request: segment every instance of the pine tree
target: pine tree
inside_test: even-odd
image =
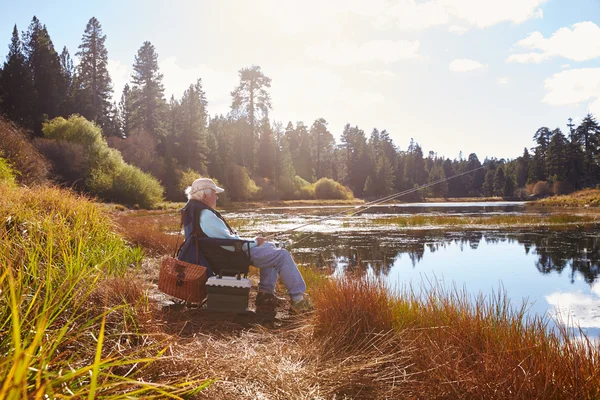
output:
[[[244,68],[239,71],[240,83],[231,93],[232,99],[232,111],[235,118],[247,118],[250,128],[250,133],[247,144],[253,151],[257,141],[256,133],[258,129],[259,122],[268,117],[268,114],[272,107],[270,96],[267,90],[271,85],[271,79],[263,74],[260,67],[254,65],[248,68]],[[247,165],[252,174],[254,170],[254,152],[249,153],[250,159],[247,160]]]
[[[376,178],[377,182],[377,187],[376,192],[377,196],[386,196],[392,194],[394,191],[394,184],[395,180],[394,169],[390,161],[385,154],[381,154],[381,155],[377,164]]]
[[[80,60],[78,67],[78,93],[77,93],[79,112],[89,120],[93,121],[103,128],[110,123],[109,118],[109,112],[111,105],[110,99],[112,95],[112,83],[107,69],[108,63],[108,52],[105,46],[106,36],[103,34],[101,24],[94,16],[88,22],[84,33],[82,37],[82,41],[76,54]]]
[[[317,180],[323,177],[331,177],[331,172],[332,168],[331,163],[335,141],[334,137],[327,128],[328,122],[323,118],[318,118],[313,124],[310,131],[311,145],[311,152],[314,158],[313,161],[315,168],[315,175]]]
[[[516,174],[516,181],[517,187],[524,187],[527,181],[529,168],[530,158],[529,152],[526,147],[524,149],[523,155],[517,159]]]
[[[60,97],[60,92],[59,88],[64,85],[63,81],[64,77],[61,71],[60,60],[45,26],[42,26],[38,19],[34,16],[27,32],[23,35],[24,51],[27,62],[32,78],[34,93],[31,106],[33,123],[34,134],[41,135],[41,126],[43,121],[47,119],[51,119],[59,115],[59,111],[62,107],[62,104],[65,99]]]
[[[27,128],[32,129],[32,116],[29,110],[33,96],[33,88],[22,45],[16,25],[13,30],[9,52],[3,65],[2,72],[0,79],[0,110],[10,119]]]
[[[63,76],[63,87],[60,88],[61,94],[64,98],[64,100],[60,114],[65,117],[67,117],[76,112],[75,107],[75,85],[76,71],[68,50],[66,46],[64,46],[60,56],[61,71]]]
[[[274,167],[275,159],[275,141],[274,141],[272,129],[267,118],[264,118],[260,128],[260,137],[257,155],[258,161],[258,169],[257,167],[258,176],[263,178],[274,179],[275,175]]]
[[[499,196],[503,196],[506,179],[504,171],[504,168],[501,166],[496,169],[493,180],[493,191],[494,195]]]
[[[164,97],[164,88],[162,84],[163,75],[159,72],[158,57],[153,46],[150,42],[146,41],[138,51],[134,61],[132,77],[132,94],[134,98],[133,107],[133,114],[134,114],[132,130],[141,129],[145,130],[156,138],[162,136],[161,122],[162,118],[162,114],[166,108],[166,103]]]
[[[487,170],[485,174],[485,178],[482,187],[483,194],[486,196],[493,196],[494,194],[494,182],[495,172],[497,172],[493,169],[487,169],[486,167]]]
[[[280,192],[284,198],[292,198],[294,194],[294,179],[296,175],[296,172],[293,166],[292,157],[287,139],[284,135],[279,143],[279,165],[277,169],[277,174],[278,178],[277,181]]]
[[[313,182],[314,179],[313,160],[311,152],[310,138],[305,125],[301,122],[297,124],[296,129],[299,139],[296,162],[294,164],[297,175],[309,182]]]
[[[594,117],[589,113],[582,121],[575,131],[575,136],[578,143],[582,146],[584,155],[583,165],[585,185],[588,186],[596,183],[600,180],[599,171],[600,169],[597,160],[599,154],[600,132],[600,127]]]
[[[130,136],[131,131],[133,124],[133,97],[129,85],[125,84],[121,98],[121,99],[118,105],[118,114],[120,119],[121,135],[124,139]]]
[[[207,143],[207,103],[200,79],[193,85],[190,85],[188,89],[184,92],[181,102],[181,130],[176,135],[178,139],[178,145],[175,156],[184,168],[189,168],[202,174],[205,174],[207,170],[207,156],[208,152]]]
[[[557,127],[553,132],[549,143],[545,161],[546,165],[546,171],[549,177],[551,177],[553,181],[561,182],[565,180],[567,175],[568,169],[567,146],[566,138],[561,131]]]

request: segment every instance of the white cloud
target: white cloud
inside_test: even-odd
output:
[[[449,65],[449,70],[453,72],[468,72],[484,68],[484,65],[477,61],[468,59],[454,59]]]
[[[459,35],[461,35],[465,33],[469,30],[467,27],[456,25],[451,25],[448,30],[451,33],[455,33]]]
[[[566,69],[570,68],[570,64],[564,64],[559,67],[562,69]]]
[[[566,293],[556,292],[544,297],[546,301],[553,306],[554,312],[554,316],[558,318],[560,322],[571,326],[575,326],[579,325],[583,328],[596,328],[600,327],[600,299],[595,295],[591,295],[580,293]]]
[[[508,84],[509,78],[507,77],[501,77],[497,79],[497,83],[500,85],[504,85]]]
[[[573,69],[559,72],[554,74],[544,82],[544,86],[547,92],[543,100],[544,103],[561,106],[570,105],[577,105],[583,102],[592,100],[592,104],[596,107],[598,103],[598,98],[600,98],[600,68],[584,68],[580,69]]]
[[[357,16],[365,18],[374,26],[380,28],[394,27],[403,30],[420,30],[450,24],[449,32],[461,34],[469,30],[465,25],[485,28],[504,22],[521,23],[531,19],[544,17],[540,6],[548,0],[433,0],[426,1],[410,0],[372,0],[368,2],[363,0],[288,0],[284,1],[270,0],[259,0],[254,3],[259,14],[277,24],[283,33],[294,36],[299,36],[317,32],[326,37],[337,38],[341,36],[348,16]]]
[[[518,24],[534,18],[543,18],[543,13],[539,6],[548,0],[505,0],[501,1],[493,0],[439,0],[438,3],[446,8],[448,13],[475,26],[482,28],[489,27],[506,21]]]
[[[372,77],[396,77],[396,74],[389,70],[363,70],[359,72],[363,75],[364,75]]]
[[[587,111],[597,117],[600,117],[600,95],[588,105],[588,109]]]
[[[531,53],[514,54],[508,57],[506,61],[510,63],[514,62],[519,63],[534,63],[538,64],[552,57],[546,53],[541,53],[529,52]]]
[[[162,74],[163,72],[163,84],[165,88],[165,96],[167,101],[173,94],[177,100],[182,96],[184,91],[192,84],[196,83],[197,79],[201,79],[211,113],[227,113],[230,103],[230,93],[234,88],[237,83],[237,74],[232,71],[215,70],[208,66],[203,64],[191,67],[183,67],[178,64],[176,57],[171,56],[159,61],[159,67]]]
[[[325,42],[308,47],[305,52],[307,56],[313,59],[321,60],[332,65],[345,66],[357,63],[362,63],[375,61],[387,64],[399,61],[401,59],[418,59],[423,57],[417,53],[421,42],[402,40],[395,41],[387,40],[378,40],[364,43],[359,46],[347,42],[343,42],[332,45],[331,42]]]
[[[346,84],[340,76],[327,69],[314,67],[305,68],[299,67],[290,67],[288,68],[278,68],[272,76],[273,80],[271,92],[273,102],[276,106],[271,114],[273,118],[283,121],[303,121],[309,126],[316,118],[324,117],[329,121],[340,120],[350,115],[356,115],[366,112],[369,108],[385,102],[384,96],[378,93],[361,91],[353,88]]]
[[[397,28],[408,30],[419,30],[435,26],[448,24],[449,20],[449,16],[444,6],[435,1],[430,1],[423,3],[418,3],[413,0],[401,0],[388,4],[380,18],[394,23]]]
[[[108,61],[107,68],[113,84],[113,101],[118,102],[120,101],[125,84],[130,81],[130,76],[132,71],[132,67],[122,64],[119,60],[115,60],[109,59]]]
[[[600,27],[592,22],[588,21],[574,24],[571,29],[565,27],[561,28],[552,34],[550,38],[546,38],[539,32],[534,32],[524,39],[516,43],[516,46],[533,50],[540,51],[536,53],[519,54],[511,56],[506,61],[524,63],[544,61],[553,57],[563,57],[575,61],[585,61],[600,57]]]

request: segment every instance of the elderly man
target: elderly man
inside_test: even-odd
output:
[[[256,300],[257,307],[272,306],[279,300],[283,300],[275,295],[275,286],[279,275],[288,292],[293,309],[297,311],[304,311],[311,308],[310,303],[304,294],[306,287],[305,283],[296,265],[288,251],[277,247],[262,237],[256,237],[243,246],[246,251],[249,245],[250,258],[251,264],[260,269],[259,291]],[[188,200],[184,211],[191,205],[200,209],[199,226],[200,236],[205,236],[213,238],[232,239],[241,239],[235,231],[231,229],[223,217],[215,210],[218,196],[225,189],[218,187],[210,178],[198,178],[185,190]],[[185,228],[186,238],[191,234],[193,225],[188,224]],[[234,251],[231,247],[223,246],[224,249]]]

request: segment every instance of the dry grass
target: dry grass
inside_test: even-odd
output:
[[[183,241],[183,234],[177,234],[180,227],[179,222],[179,215],[175,216],[171,213],[141,212],[120,212],[113,214],[113,218],[117,225],[117,230],[126,240],[135,245],[141,246],[149,255],[159,255],[172,254]]]
[[[237,325],[225,318],[219,323],[208,324],[204,314],[182,311],[177,324],[158,321],[166,316],[157,314],[154,325],[173,337],[169,352],[173,370],[215,379],[213,384],[196,396],[203,399],[394,399],[398,398],[437,399],[594,399],[600,395],[600,369],[598,363],[598,345],[572,337],[564,330],[550,331],[544,318],[526,318],[524,308],[512,308],[501,294],[488,298],[471,299],[459,290],[445,292],[436,287],[419,294],[408,291],[395,295],[378,280],[352,276],[336,279],[320,278],[305,269],[316,310],[310,314],[285,320],[278,325]]]
[[[542,199],[529,203],[530,204],[538,206],[576,207],[600,207],[600,189],[585,189],[566,195],[554,196]]]

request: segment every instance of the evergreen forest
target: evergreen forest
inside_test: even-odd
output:
[[[105,45],[106,36],[99,21],[92,17],[83,30],[80,44],[75,51],[77,65],[66,47],[59,51],[54,46],[47,28],[35,15],[28,28],[21,32],[14,26],[7,56],[0,69],[0,113],[4,119],[0,135],[0,157],[13,164],[20,162],[14,152],[15,135],[21,135],[48,164],[47,177],[56,183],[111,201],[150,206],[162,199],[183,201],[183,189],[199,176],[210,176],[226,187],[228,201],[329,198],[344,199],[355,197],[370,199],[378,198],[474,170],[470,173],[438,184],[403,199],[418,200],[422,197],[488,197],[521,198],[565,193],[600,184],[600,125],[590,113],[578,125],[568,122],[566,134],[559,128],[541,127],[531,134],[536,145],[515,159],[479,159],[475,152],[453,159],[441,157],[432,151],[425,155],[416,137],[403,147],[393,142],[388,131],[378,128],[363,129],[348,122],[341,132],[331,132],[326,119],[320,116],[313,121],[281,122],[271,120],[269,114],[273,106],[270,95],[271,77],[256,64],[239,69],[239,83],[231,90],[231,106],[227,115],[210,115],[202,79],[191,82],[180,98],[165,98],[157,50],[149,41],[142,43],[135,56],[131,78],[121,93],[114,93],[108,69],[108,50]],[[152,191],[144,200],[134,194],[145,190]]]

